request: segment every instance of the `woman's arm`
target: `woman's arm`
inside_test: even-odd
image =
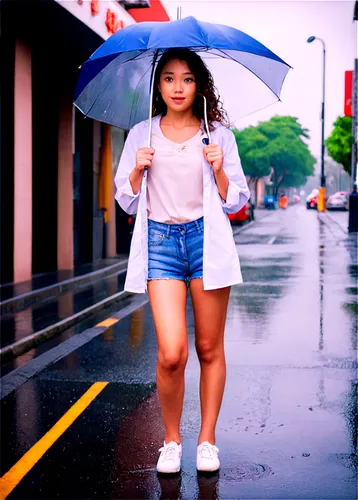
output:
[[[131,173],[129,177],[129,179],[132,189],[134,195],[138,194],[140,190],[143,177],[144,173],[144,170],[141,171],[136,168],[134,168]]]
[[[153,156],[155,152],[153,148],[140,148],[136,153],[136,166],[132,171],[129,177],[130,185],[131,183],[132,190],[135,195],[139,193],[145,169],[151,167]]]
[[[229,130],[225,130],[225,134],[223,138],[223,149],[217,144],[210,144],[204,148],[205,158],[211,166],[213,171],[215,180],[219,194],[222,200],[224,209],[227,213],[236,212],[246,203],[250,195],[244,174],[242,170],[235,139],[233,133]]]
[[[204,149],[204,154],[207,161],[211,166],[213,171],[218,190],[222,200],[226,201],[228,190],[229,184],[229,180],[223,168],[224,158],[223,149],[217,144],[209,144]]]
[[[220,195],[222,199],[223,209],[226,213],[236,213],[245,205],[250,197],[250,193],[242,167],[234,134],[228,129],[224,129],[223,132],[222,146],[223,150],[223,171],[226,175],[229,184],[228,185],[226,197],[224,199],[219,189]]]
[[[133,191],[129,178],[130,174],[135,166],[136,156],[136,126],[129,133],[125,142],[115,177],[115,183],[116,189],[115,198],[123,210],[129,214],[133,214],[137,213],[139,201],[139,191],[135,194]]]
[[[136,214],[138,210],[139,200],[139,196],[145,167],[151,165],[151,159],[153,154],[149,153],[148,148],[142,148],[138,149],[139,140],[138,139],[140,132],[140,123],[131,129],[125,143],[115,178],[116,191],[115,198],[123,210],[129,214]]]
[[[215,179],[221,199],[225,202],[226,202],[228,192],[229,184],[229,180],[223,168],[220,168],[222,169],[218,171],[214,171],[214,175]]]

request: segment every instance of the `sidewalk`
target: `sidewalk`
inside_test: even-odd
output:
[[[18,297],[27,294],[32,293],[59,283],[65,282],[76,279],[75,278],[102,271],[115,265],[123,262],[127,262],[128,258],[126,255],[119,255],[118,257],[109,259],[103,259],[92,263],[88,263],[77,266],[72,270],[65,270],[47,273],[43,273],[33,276],[32,280],[14,284],[12,283],[1,284],[0,287],[1,303]]]
[[[344,233],[348,233],[348,222],[349,212],[347,211],[325,211],[327,212],[323,212],[319,213],[319,217],[320,217],[322,222],[328,221],[337,225]]]
[[[28,282],[15,285],[10,284],[3,286],[9,298],[1,303],[1,327],[0,356],[2,364],[7,360],[24,353],[32,348],[81,322],[113,304],[123,300],[128,294],[124,292],[124,282],[127,264],[127,256],[119,256],[118,258],[105,260],[81,266],[72,271],[63,271],[39,276]]]

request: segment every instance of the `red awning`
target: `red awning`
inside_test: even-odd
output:
[[[136,22],[151,21],[171,21],[167,13],[160,0],[151,0],[150,2],[151,6],[148,8],[128,9],[128,13],[134,18]]]

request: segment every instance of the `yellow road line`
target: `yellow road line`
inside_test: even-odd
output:
[[[96,327],[109,327],[113,325],[119,321],[119,319],[115,318],[107,318],[107,319],[103,321],[96,325]]]
[[[108,382],[96,382],[87,391],[35,445],[0,479],[0,499],[4,500],[31,469],[55,442],[70,426],[78,417],[84,411],[103,389],[107,386]]]

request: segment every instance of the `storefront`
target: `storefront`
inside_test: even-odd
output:
[[[132,10],[132,15],[122,6],[126,3],[113,0],[49,0],[45,2],[32,0],[0,2],[2,25],[2,67],[1,151],[1,283],[29,281],[34,274],[44,273],[73,268],[77,264],[92,261],[116,254],[116,229],[114,200],[103,200],[103,193],[109,193],[111,188],[103,175],[103,167],[112,155],[111,136],[120,136],[123,132],[113,133],[100,123],[84,118],[73,106],[73,97],[80,66],[103,41],[116,31],[136,21]],[[142,2],[140,11],[151,10]],[[137,3],[132,1],[129,6]]]

